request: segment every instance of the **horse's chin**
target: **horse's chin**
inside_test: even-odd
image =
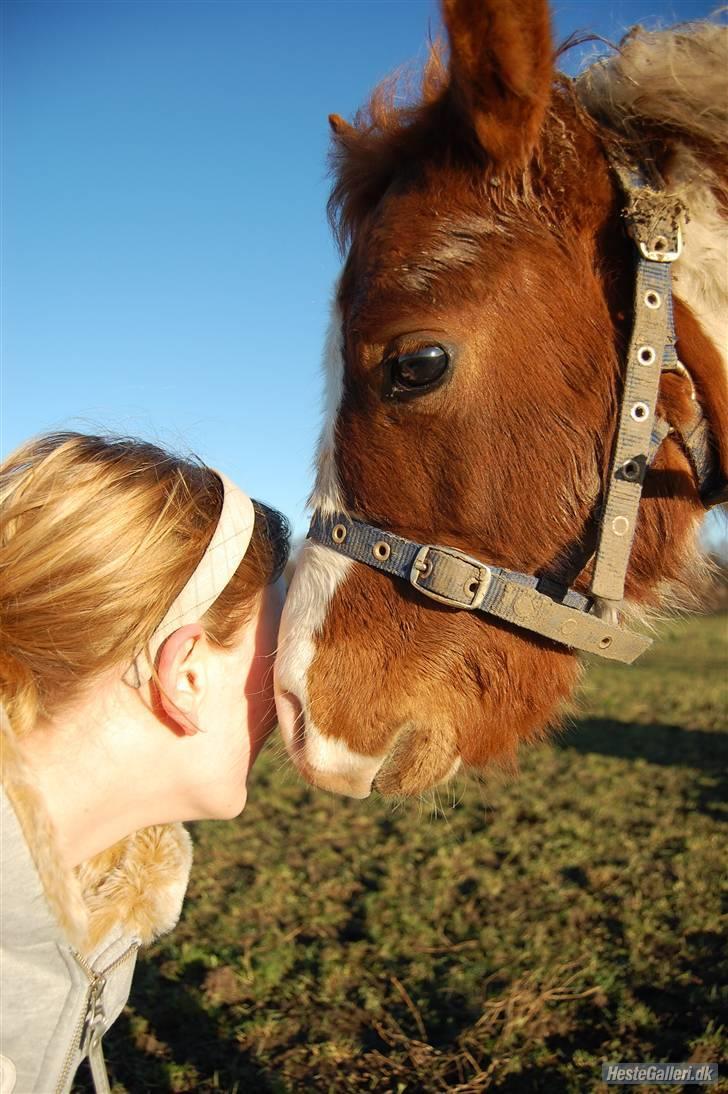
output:
[[[447,769],[443,772],[438,764],[437,773],[423,771],[423,766],[432,767],[431,763],[426,759],[424,765],[418,762],[412,763],[403,762],[394,754],[385,763],[375,779],[374,787],[382,796],[398,798],[416,796],[448,781],[456,775],[462,763],[459,755],[452,759]]]

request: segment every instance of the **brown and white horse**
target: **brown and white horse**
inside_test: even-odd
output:
[[[347,256],[336,294],[326,354],[326,417],[319,448],[313,512],[342,512],[420,543],[446,544],[493,565],[567,581],[587,593],[591,567],[570,574],[598,522],[616,430],[634,287],[633,247],[621,218],[623,199],[606,151],[617,146],[631,160],[658,169],[667,193],[680,196],[689,213],[683,255],[674,267],[676,345],[685,370],[662,377],[657,413],[677,430],[690,414],[693,390],[709,423],[720,474],[728,473],[728,393],[725,356],[728,340],[728,31],[706,24],[628,36],[618,54],[571,82],[555,73],[546,0],[443,0],[449,51],[434,50],[424,73],[421,101],[398,107],[392,88],[380,88],[352,126],[332,115],[335,179],[330,210]],[[553,724],[579,677],[579,657],[570,649],[511,624],[438,605],[406,584],[309,540],[304,546],[286,605],[277,670],[277,697],[283,737],[300,772],[318,786],[362,798],[376,785],[384,794],[414,794],[448,777],[461,764],[478,769],[513,756],[520,742],[537,740]],[[700,562],[695,538],[703,513],[696,476],[678,432],[664,439],[646,475],[622,609],[643,612],[686,601],[695,589]]]

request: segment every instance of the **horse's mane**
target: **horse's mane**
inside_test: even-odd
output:
[[[626,159],[640,163],[661,162],[667,193],[680,197],[688,217],[683,258],[675,267],[675,291],[691,308],[723,358],[727,370],[728,324],[728,27],[702,21],[665,30],[647,31],[637,26],[622,42],[616,56],[595,62],[576,79],[576,90],[583,106],[615,140]]]
[[[662,131],[692,142],[701,142],[721,157],[728,157],[728,27],[706,22],[682,25],[668,30],[648,31],[638,25],[623,39],[615,56],[597,60],[576,79],[577,93],[588,113],[626,140],[639,140],[645,129]]]

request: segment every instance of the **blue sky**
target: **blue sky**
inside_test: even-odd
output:
[[[3,0],[2,10],[2,449],[5,453],[31,434],[55,427],[133,432],[197,454],[234,477],[245,490],[282,508],[301,532],[321,400],[319,361],[330,291],[339,263],[325,220],[328,112],[350,116],[378,80],[405,61],[424,57],[428,32],[439,28],[437,5],[429,0],[357,0],[278,2],[222,0]],[[585,28],[616,40],[632,22],[661,23],[704,16],[716,5],[702,0],[602,0],[598,3],[563,0],[554,5],[556,37]]]

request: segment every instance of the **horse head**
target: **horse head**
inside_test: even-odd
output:
[[[352,125],[332,115],[334,183],[330,211],[347,257],[336,290],[325,357],[326,416],[318,453],[313,513],[346,536],[348,518],[382,530],[381,556],[396,542],[447,545],[455,559],[474,559],[477,574],[530,575],[541,589],[571,587],[596,621],[689,600],[701,565],[695,537],[704,511],[699,478],[683,437],[697,403],[706,418],[714,467],[721,480],[728,469],[728,400],[720,314],[728,295],[725,258],[728,145],[721,85],[726,39],[717,27],[631,36],[616,59],[596,65],[575,83],[555,73],[547,4],[541,0],[443,0],[447,48],[433,47],[418,102],[398,106],[392,88],[380,88]],[[277,672],[279,717],[288,749],[300,771],[315,785],[362,798],[375,785],[385,794],[414,794],[450,776],[461,764],[476,769],[512,760],[520,743],[539,739],[557,720],[579,677],[581,660],[571,646],[509,618],[456,609],[403,580],[341,553],[319,537],[303,547],[285,610]],[[635,247],[624,226],[624,193],[613,167],[615,155],[660,173],[667,194],[690,206],[684,252],[675,266],[675,320],[680,367],[661,377],[655,409],[666,434],[643,468],[642,495],[620,601],[593,595],[593,567],[618,430],[626,359],[634,317]]]

